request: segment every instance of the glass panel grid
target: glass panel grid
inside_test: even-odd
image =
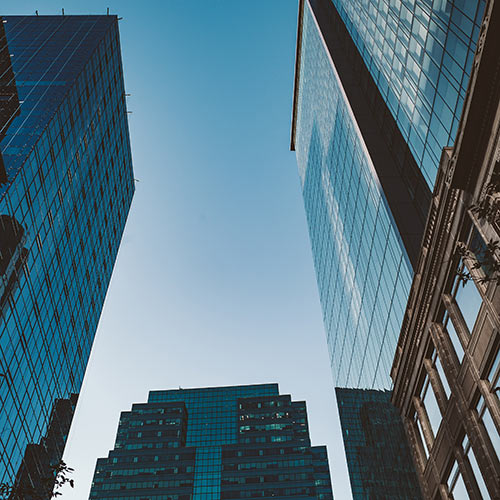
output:
[[[383,0],[376,2],[364,0],[332,0],[344,22],[350,34],[411,150],[431,189],[434,184],[442,148],[453,144],[467,88],[475,50],[485,6],[485,0],[463,0],[427,2]]]
[[[10,108],[3,101],[0,128],[0,165],[6,176],[0,187],[0,231],[5,230],[8,221],[19,229],[17,242],[8,265],[2,269],[2,283],[9,283],[1,291],[0,314],[0,425],[0,482],[11,482],[18,469],[28,443],[38,443],[45,433],[54,401],[79,391],[134,189],[116,16],[29,16],[0,18],[0,46],[10,57],[2,60],[0,86],[9,89]]]
[[[388,388],[391,384],[389,375],[412,277],[412,271],[400,237],[365,147],[334,70],[326,52],[310,10],[306,5],[303,20],[300,75],[297,109],[296,149],[315,266],[335,385],[374,388]]]

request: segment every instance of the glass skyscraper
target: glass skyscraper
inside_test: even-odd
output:
[[[443,147],[454,143],[468,84],[485,7],[487,0],[404,0],[400,1],[332,0],[405,140],[430,187],[433,187]]]
[[[390,371],[422,236],[442,147],[453,141],[462,107],[485,3],[481,0],[391,1],[300,0],[292,135],[292,149],[296,151],[326,332],[335,384],[341,386],[372,388],[390,388]]]
[[[90,496],[90,500],[126,500],[147,498],[151,500],[210,500],[271,497],[328,500],[333,498],[325,446],[312,447],[310,443],[305,402],[292,402],[290,395],[280,395],[277,384],[156,391],[150,392],[148,403],[134,404],[131,411],[122,413],[114,449],[106,458],[98,459]]]
[[[353,500],[383,499],[388,500],[418,500],[422,497],[409,446],[406,441],[404,428],[397,409],[390,403],[391,391],[336,388],[336,394],[353,496]]]
[[[55,405],[79,392],[134,190],[117,16],[30,16],[26,17],[0,17],[0,482],[12,484],[28,447],[45,441]]]

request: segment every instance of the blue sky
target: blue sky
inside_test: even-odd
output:
[[[3,14],[58,14],[63,6],[67,14],[105,13],[107,7],[119,16],[126,89],[132,94],[128,99],[132,148],[137,188],[97,335],[65,455],[66,462],[75,469],[76,489],[63,492],[66,500],[87,500],[96,459],[112,449],[120,411],[128,410],[133,402],[144,402],[150,389],[279,382],[281,392],[307,402],[313,444],[328,444],[335,498],[351,499],[309,241],[295,157],[289,149],[297,11],[297,0],[126,0],[102,2],[67,0],[63,2],[19,0],[3,7]]]

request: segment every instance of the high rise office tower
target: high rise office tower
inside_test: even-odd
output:
[[[148,403],[134,404],[131,411],[122,413],[114,450],[110,451],[108,458],[98,459],[90,496],[90,500],[137,498],[183,500],[210,500],[271,497],[316,500],[333,499],[326,450],[324,446],[312,447],[310,443],[305,402],[292,402],[290,395],[280,395],[277,384],[156,391],[150,392]]]
[[[13,484],[28,446],[41,443],[48,434],[52,410],[57,401],[79,392],[134,189],[117,20],[116,16],[32,16],[0,18],[0,389],[0,482]]]
[[[414,269],[416,265],[441,149],[453,140],[462,108],[484,9],[484,0],[444,2],[329,0],[300,0],[291,149],[296,151],[334,379],[338,386],[381,388],[390,386],[389,374]]]
[[[417,500],[421,498],[420,488],[411,453],[406,440],[404,427],[397,409],[390,403],[391,391],[336,388],[336,394],[351,484],[351,488],[354,500],[374,499],[397,500]]]

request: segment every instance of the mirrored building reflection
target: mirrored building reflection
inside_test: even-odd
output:
[[[78,398],[78,394],[73,394],[67,399],[59,399],[54,402],[46,434],[39,443],[31,443],[27,445],[22,462],[13,484],[14,494],[23,500],[50,500],[56,490],[55,482],[57,471],[62,459],[67,438],[73,418]],[[71,480],[69,472],[64,476]]]
[[[134,190],[117,17],[113,16],[7,16],[0,19],[0,482],[12,484],[22,467],[27,446],[41,441],[47,434],[54,402],[79,392]]]

